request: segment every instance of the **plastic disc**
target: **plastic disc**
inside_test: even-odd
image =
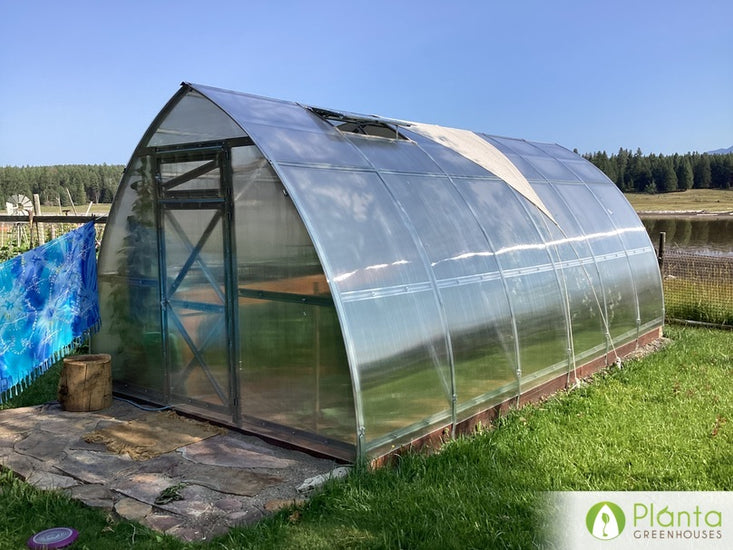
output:
[[[28,540],[27,545],[30,548],[36,550],[47,550],[63,548],[73,543],[78,538],[78,533],[75,529],[64,527],[57,527],[45,530],[35,534]]]

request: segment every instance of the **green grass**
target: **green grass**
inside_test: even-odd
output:
[[[717,282],[713,280],[707,282],[695,281],[679,278],[664,281],[665,308],[667,318],[671,319],[695,321],[733,327],[733,282]]]
[[[6,470],[0,472],[0,509],[2,517],[0,521],[0,549],[15,550],[26,548],[26,542],[32,534],[51,527],[62,526],[71,526],[80,531],[79,539],[72,547],[76,550],[94,550],[132,548],[173,550],[187,547],[171,537],[160,534],[128,521],[115,521],[101,510],[89,508],[57,492],[40,491],[20,481]]]
[[[45,374],[41,376],[18,395],[0,404],[0,410],[13,408],[17,408],[35,405],[56,399],[57,387],[63,362],[58,362],[47,370]]]
[[[721,258],[678,254],[670,254],[665,257],[663,282],[666,314],[668,319],[688,320],[728,326],[733,326],[733,259],[720,257]]]
[[[54,525],[70,525],[81,531],[77,548],[185,548],[208,549],[275,548],[526,548],[541,547],[540,519],[535,512],[542,490],[733,490],[733,363],[729,332],[685,327],[667,327],[667,334],[673,341],[665,350],[595,377],[592,383],[534,406],[511,412],[493,429],[450,442],[434,455],[405,455],[392,467],[374,471],[356,471],[344,481],[332,483],[307,503],[284,511],[249,528],[238,528],[208,544],[181,544],[130,523],[108,521],[105,514],[51,493],[37,491],[5,473],[0,480],[2,511],[0,515],[0,548],[21,548],[32,532]]]

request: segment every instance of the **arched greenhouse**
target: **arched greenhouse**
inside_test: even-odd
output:
[[[114,391],[341,458],[375,460],[406,444],[473,426],[507,405],[562,387],[658,336],[663,322],[663,300],[656,254],[637,215],[613,183],[589,162],[562,147],[424,124],[337,111],[184,83],[155,119],[136,149],[122,179],[107,225],[99,259],[99,288],[103,325],[93,344],[94,351],[113,354]]]

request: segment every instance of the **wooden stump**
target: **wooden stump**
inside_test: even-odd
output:
[[[112,406],[111,356],[108,354],[73,355],[63,359],[63,366],[58,387],[58,399],[63,409],[67,411],[83,412],[103,409]]]

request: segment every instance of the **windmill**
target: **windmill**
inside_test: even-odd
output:
[[[27,215],[33,211],[33,205],[31,200],[27,196],[20,194],[15,194],[6,199],[6,208],[8,215],[29,216]]]
[[[33,203],[28,197],[22,194],[13,194],[6,201],[6,210],[8,215],[28,217],[29,215],[33,213]],[[17,246],[20,247],[21,243],[26,237],[25,224],[20,222],[15,224],[15,228],[17,239]]]

